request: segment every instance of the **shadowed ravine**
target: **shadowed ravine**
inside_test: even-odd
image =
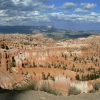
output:
[[[17,100],[18,95],[21,93],[23,93],[23,91],[12,90],[0,89],[0,100]]]

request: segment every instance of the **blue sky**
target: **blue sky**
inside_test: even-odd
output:
[[[29,26],[42,25],[52,25],[58,28],[72,30],[100,30],[100,0],[0,0],[0,25],[2,26],[8,25],[12,26],[17,25],[25,25]]]

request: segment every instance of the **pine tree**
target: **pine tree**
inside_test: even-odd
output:
[[[80,80],[80,78],[78,74],[76,76],[76,80]]]

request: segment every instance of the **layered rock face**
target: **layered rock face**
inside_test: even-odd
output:
[[[98,75],[100,71],[99,69],[100,65],[100,52],[99,54],[100,48],[100,36],[92,36],[88,38],[81,38],[73,40],[59,41],[55,41],[51,39],[46,39],[40,34],[31,37],[31,36],[22,35],[11,35],[8,40],[2,40],[0,43],[0,86],[3,88],[9,89],[13,89],[19,87],[20,87],[24,84],[27,84],[34,80],[38,81],[39,86],[44,83],[48,84],[52,87],[55,88],[60,91],[64,94],[66,94],[69,86],[74,86],[78,88],[84,93],[88,92],[89,89],[92,89],[92,85],[90,81],[95,79],[90,78],[91,75],[95,73]],[[12,36],[15,38],[13,40]],[[28,41],[28,43],[25,42]],[[86,81],[84,82],[81,81]]]

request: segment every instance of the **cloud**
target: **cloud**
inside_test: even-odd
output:
[[[82,9],[80,8],[76,8],[74,12],[76,13],[80,13],[84,12],[85,13],[89,12],[89,10]]]
[[[98,13],[94,13],[96,12],[89,13],[90,9],[91,9],[97,5],[93,6],[93,4],[92,4],[87,3],[89,4],[82,3],[83,9],[79,8],[76,8],[74,12],[78,12],[74,14],[71,14],[65,11],[61,12],[54,12],[55,8],[56,9],[55,5],[48,5],[50,6],[45,5],[45,2],[48,2],[48,0],[0,0],[0,21],[1,25],[33,25],[33,23],[40,23],[38,22],[43,23],[41,22],[46,23],[52,22],[51,23],[57,22],[56,23],[60,22],[64,22],[68,21],[73,22],[100,22],[100,14]],[[64,8],[69,9],[73,8],[77,6],[78,5],[70,2],[66,2],[68,3],[64,3],[61,8]],[[89,12],[85,15],[80,15],[76,14],[79,12]],[[50,13],[44,12],[41,11],[47,11],[45,10],[52,10],[54,11]],[[91,5],[91,7],[89,6]],[[87,8],[89,9],[86,9]]]
[[[60,22],[64,22],[68,21],[73,22],[86,23],[84,22],[88,23],[92,22],[93,23],[100,23],[100,14],[98,13],[93,12],[83,15],[76,14],[72,14],[64,12],[56,12],[48,13],[44,13],[40,11],[25,11],[9,10],[0,10],[0,20],[1,18],[0,23],[3,25],[33,25],[33,23],[37,22],[39,23],[44,22],[42,23],[48,22],[52,22],[50,23],[56,22],[56,23]],[[79,9],[80,11],[82,10],[80,9]]]
[[[49,1],[51,0],[37,0],[44,3]]]
[[[54,4],[47,6],[46,3],[47,2],[51,1],[49,0],[0,0],[0,25],[54,25],[60,27],[58,28],[63,28],[65,27],[71,29],[83,29],[83,25],[85,28],[92,27],[93,30],[93,26],[94,27],[98,29],[99,29],[100,24],[97,23],[100,23],[100,13],[92,12],[90,14],[90,10],[91,10],[98,5],[91,3],[81,3],[82,8],[77,8],[74,10],[75,14],[68,13],[68,11],[67,10],[58,12],[58,10],[56,13],[56,8]],[[66,2],[59,8],[61,8],[69,9],[77,7],[77,4],[70,2]],[[48,12],[45,10],[53,10],[49,12]],[[85,13],[83,14],[78,14],[80,13]]]
[[[91,3],[92,4],[88,3],[81,3],[81,6],[83,6],[83,8],[77,8],[73,11],[76,13],[87,13],[95,7],[98,5]]]
[[[100,23],[100,13],[91,12],[91,13],[85,16],[85,20],[88,21],[92,22],[96,22]]]
[[[98,14],[94,12],[93,12],[89,14],[84,15],[72,14],[68,14],[61,12],[55,13],[57,12],[53,13],[50,13],[48,17],[50,18],[48,19],[53,19],[58,21],[58,20],[62,21],[60,20],[64,21],[68,21],[77,22],[83,22],[81,23],[85,22],[87,23],[90,22],[94,22],[92,23],[99,22],[100,24],[100,14]]]
[[[35,11],[24,11],[10,10],[3,10],[1,11],[0,9],[0,20],[1,18],[0,23],[2,25],[33,25],[34,22],[49,22],[50,21],[49,17],[45,14],[41,13],[43,12]]]
[[[7,10],[0,10],[0,17],[4,17],[7,16],[6,11]]]
[[[48,10],[52,10],[56,9],[54,5],[50,5],[48,6],[44,5],[44,2],[47,2],[49,0],[1,0],[0,3],[0,10],[8,10],[6,9],[13,10],[26,11],[31,11],[36,10],[43,11]]]
[[[92,3],[81,3],[81,6],[83,6],[85,10],[90,10],[97,6],[96,4]]]
[[[100,17],[100,14],[94,13],[96,12],[91,12],[90,16],[91,14],[91,16]]]
[[[63,8],[70,9],[76,7],[78,5],[76,4],[71,2],[67,2],[65,3],[60,7]]]

